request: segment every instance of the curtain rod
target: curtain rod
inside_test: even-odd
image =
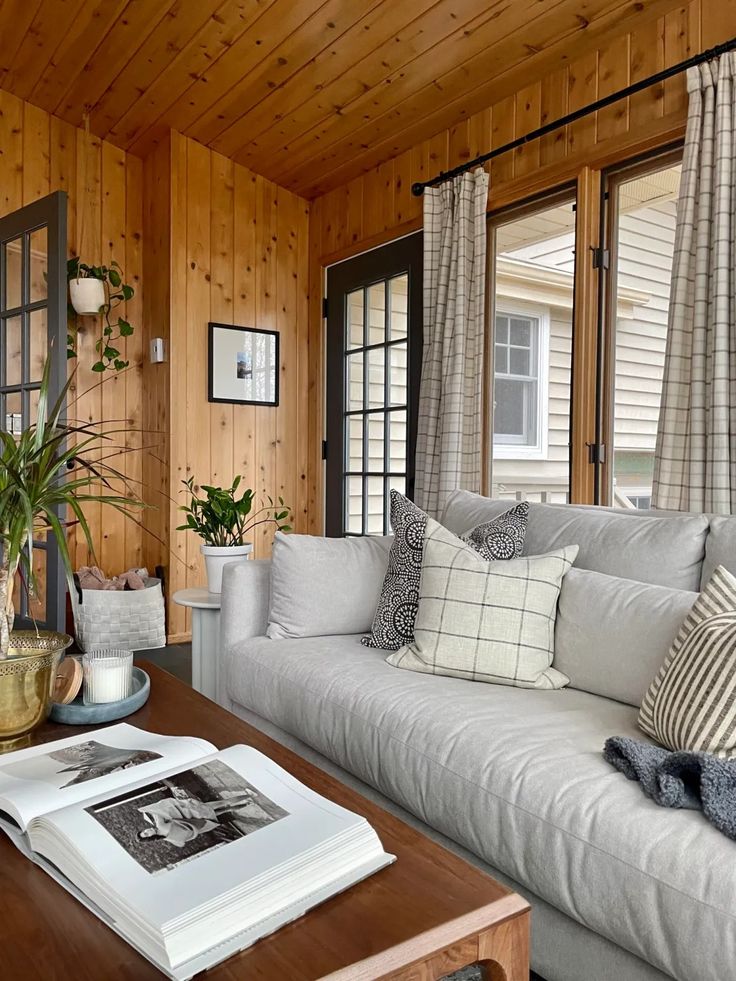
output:
[[[531,142],[603,108],[689,69],[731,51],[736,50],[736,36],[729,41],[713,47],[659,72],[647,77],[580,109],[566,115],[508,143],[447,171],[443,171],[429,180],[412,184],[412,194],[420,197],[426,187],[433,187],[462,174],[503,154]]]

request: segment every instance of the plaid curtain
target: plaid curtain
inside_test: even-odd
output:
[[[416,455],[415,501],[431,517],[438,518],[450,493],[457,488],[480,491],[481,471],[482,403],[486,244],[486,212],[489,176],[481,169],[424,191],[424,338]]]
[[[734,101],[736,53],[730,53],[688,71],[689,109],[677,219],[663,387],[654,465],[653,507],[699,512],[736,513],[736,105]]]

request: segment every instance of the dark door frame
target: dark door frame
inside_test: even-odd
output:
[[[35,309],[47,308],[48,356],[50,360],[50,397],[53,402],[58,396],[67,378],[66,329],[67,305],[66,285],[67,223],[67,194],[63,191],[57,191],[0,218],[0,306],[3,320],[13,316],[21,316],[23,363],[20,385],[3,388],[3,392],[24,391],[30,372],[30,313]],[[34,546],[46,551],[46,626],[64,631],[66,622],[66,579],[53,535],[48,535],[46,542]],[[30,304],[30,234],[45,226],[47,230],[47,299]],[[21,306],[5,311],[6,272],[5,243],[19,238],[23,241]],[[0,330],[0,366],[4,366],[6,354],[5,330]],[[33,626],[30,617],[16,616],[16,627],[21,629]],[[22,416],[28,421],[29,401],[26,388],[22,406]],[[5,371],[2,367],[2,382],[5,383]]]
[[[414,472],[422,358],[423,289],[422,284],[423,254],[423,233],[419,231],[328,267],[326,277],[326,418],[325,533],[329,536],[338,537],[344,534],[345,499],[344,488],[345,435],[344,416],[344,398],[346,382],[345,338],[346,322],[346,298],[349,293],[408,272],[407,388],[408,392],[406,483],[407,496],[414,498]]]

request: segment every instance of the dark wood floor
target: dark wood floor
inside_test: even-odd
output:
[[[147,660],[170,673],[187,684],[191,684],[191,644],[176,644],[153,650],[137,652],[134,657],[134,661]]]

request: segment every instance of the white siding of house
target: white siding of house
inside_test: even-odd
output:
[[[675,222],[675,202],[669,199],[620,216],[618,265],[619,315],[617,322],[614,433],[614,450],[653,453],[655,447],[665,349]],[[540,490],[547,490],[549,500],[564,500],[568,482],[571,327],[571,309],[545,303],[544,287],[540,282],[538,298],[540,310],[546,306],[550,313],[550,360],[548,400],[549,444],[546,460],[495,459],[492,472],[494,493],[511,497],[520,495],[538,499]],[[510,253],[514,258],[571,273],[575,264],[570,255],[574,236],[570,233]],[[513,287],[507,279],[499,279],[496,301],[498,311],[504,310],[504,302],[513,303]],[[632,301],[625,298],[627,290],[641,295]],[[528,287],[528,266],[524,281]]]
[[[650,298],[646,305],[634,306],[632,319],[618,318],[616,338],[616,372],[614,450],[643,450],[654,453],[662,383],[675,227],[675,201],[666,201],[621,216],[619,226],[618,282],[620,287],[646,292]]]

